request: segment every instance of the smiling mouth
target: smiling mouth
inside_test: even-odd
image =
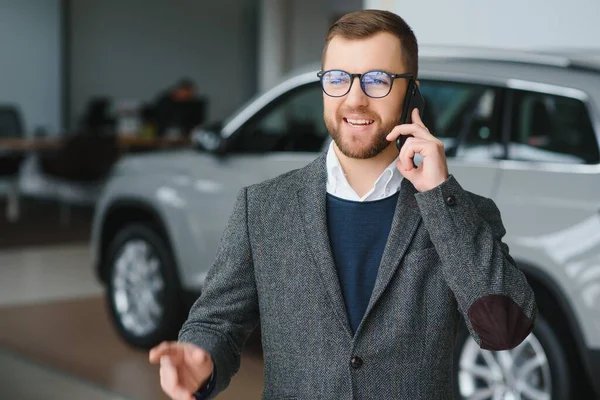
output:
[[[370,125],[374,123],[374,120],[364,119],[353,119],[343,118],[343,120],[347,123],[352,126],[358,126],[356,127],[362,126],[366,126]]]

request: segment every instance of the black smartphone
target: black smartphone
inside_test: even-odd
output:
[[[400,124],[412,123],[411,118],[412,111],[416,108],[419,110],[419,114],[422,120],[425,104],[424,99],[415,80],[411,79],[409,82],[403,106]],[[410,135],[400,135],[396,140],[396,145],[399,151],[407,139]]]

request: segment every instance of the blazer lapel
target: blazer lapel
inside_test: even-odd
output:
[[[384,251],[372,294],[363,319],[357,331],[357,334],[370,313],[390,282],[400,263],[417,229],[421,220],[421,215],[414,196],[417,192],[411,182],[406,179],[403,179],[393,219],[389,236]]]
[[[350,326],[337,272],[331,251],[327,225],[326,202],[326,191],[327,177],[325,156],[323,155],[307,166],[303,172],[306,173],[298,192],[299,209],[304,222],[303,227],[305,238],[309,246],[322,279],[323,284],[331,301],[334,311],[347,334],[352,338],[352,332]]]

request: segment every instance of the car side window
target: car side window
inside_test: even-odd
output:
[[[510,159],[524,161],[567,163],[584,164],[595,164],[599,162],[599,155],[598,144],[587,109],[581,100],[562,96],[526,91],[514,90],[514,97],[513,120],[508,150]]]
[[[500,142],[498,101],[500,90],[496,88],[484,85],[434,80],[421,80],[420,88],[425,100],[424,122],[431,132],[444,143],[448,159],[452,158],[472,160],[485,160],[503,157],[504,149]]]
[[[289,152],[318,152],[322,150],[323,143],[328,136],[328,132],[323,119],[323,111],[322,90],[318,83],[303,86],[287,93],[268,105],[246,124],[236,135],[231,151],[240,153]]]

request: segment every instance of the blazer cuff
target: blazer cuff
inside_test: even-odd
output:
[[[422,215],[424,223],[429,230],[435,243],[444,243],[449,239],[453,238],[458,233],[462,234],[466,233],[469,234],[473,232],[477,229],[480,220],[477,216],[477,208],[473,202],[469,193],[462,188],[453,175],[449,175],[448,179],[438,186],[430,190],[416,194],[415,197]]]

